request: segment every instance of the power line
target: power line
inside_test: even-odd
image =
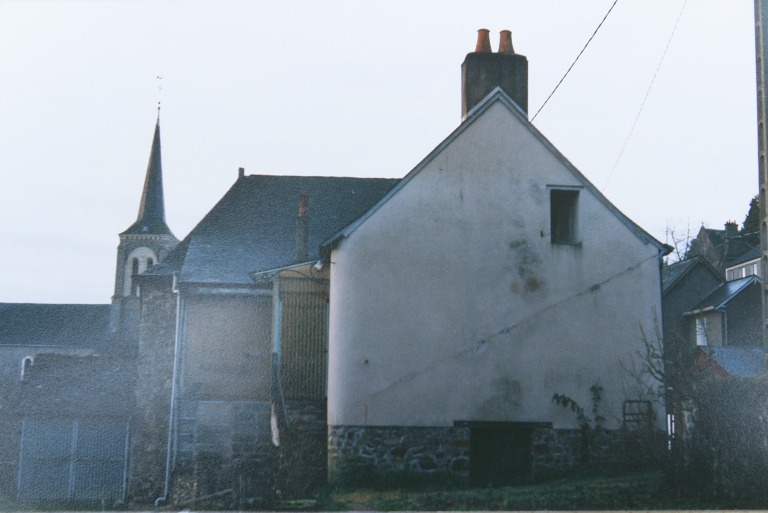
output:
[[[578,54],[568,69],[544,102],[539,108],[531,119],[532,123],[535,119],[557,90],[569,73],[584,52],[603,24],[619,0],[614,0],[614,2],[584,46]]]
[[[614,173],[633,134],[635,127],[642,112],[663,62],[675,33],[688,0],[684,0],[683,4],[681,8],[666,45],[656,69],[633,123],[617,158],[605,183],[604,189],[607,187]]]

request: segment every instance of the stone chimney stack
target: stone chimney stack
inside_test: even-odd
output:
[[[309,258],[309,218],[307,214],[308,208],[308,198],[306,194],[301,194],[299,200],[297,220],[296,243],[295,257],[297,263],[306,262]]]
[[[528,65],[527,58],[514,52],[510,31],[506,30],[500,32],[499,52],[493,54],[490,43],[488,29],[479,29],[478,34],[477,44],[474,52],[468,54],[462,64],[462,119],[465,119],[469,111],[494,89],[499,86],[506,94],[510,96],[523,111],[527,112],[528,104]]]

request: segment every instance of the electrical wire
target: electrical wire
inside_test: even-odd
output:
[[[605,182],[604,189],[607,187],[627,147],[650,93],[658,74],[664,60],[681,18],[684,10],[687,4],[687,0],[684,0],[681,8],[656,69],[633,123],[617,158]]]
[[[614,2],[584,46],[578,54],[563,76],[546,99],[533,116],[530,121],[533,122],[563,82],[571,70],[584,52],[616,5],[619,0],[614,0]]]

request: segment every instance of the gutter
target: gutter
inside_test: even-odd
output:
[[[172,291],[176,296],[177,303],[176,308],[174,351],[174,357],[172,375],[172,384],[169,416],[166,457],[164,487],[163,495],[154,501],[155,508],[167,504],[170,488],[172,459],[174,446],[174,435],[176,420],[176,399],[178,392],[178,376],[180,364],[181,331],[182,323],[182,297],[179,289],[177,276],[174,272]]]

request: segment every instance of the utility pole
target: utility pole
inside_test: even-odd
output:
[[[768,208],[766,204],[768,181],[768,141],[766,137],[766,122],[768,122],[768,116],[766,100],[766,78],[768,74],[768,62],[766,58],[766,51],[768,44],[768,0],[755,0],[755,29],[756,79],[758,135],[759,205],[760,229],[761,270],[762,290],[762,342],[766,347],[766,336],[768,332]]]

